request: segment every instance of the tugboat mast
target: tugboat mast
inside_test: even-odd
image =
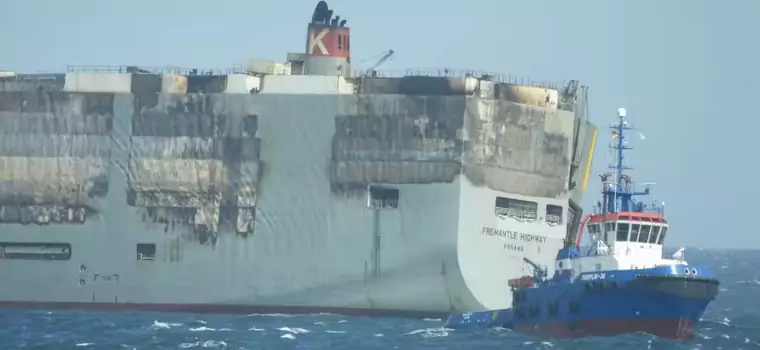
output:
[[[643,203],[635,203],[632,197],[637,196],[648,195],[650,192],[648,185],[643,192],[634,192],[632,184],[632,178],[624,171],[633,169],[625,165],[624,160],[624,151],[634,149],[626,145],[624,141],[628,130],[632,130],[626,119],[626,112],[625,108],[618,108],[618,121],[610,126],[613,135],[614,141],[609,147],[617,152],[612,164],[608,166],[614,172],[601,175],[603,186],[603,214],[634,211],[643,211]],[[613,180],[609,181],[612,176]]]

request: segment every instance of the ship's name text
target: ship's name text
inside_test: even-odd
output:
[[[487,236],[498,237],[507,239],[518,240],[525,242],[544,244],[547,238],[547,237],[539,235],[534,234],[522,233],[514,231],[509,230],[492,228],[483,226],[481,232],[482,234]]]
[[[581,276],[581,280],[587,281],[592,280],[601,280],[606,279],[606,273],[602,272],[600,273],[595,273],[585,274]]]

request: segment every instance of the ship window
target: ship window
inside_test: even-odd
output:
[[[620,216],[619,220],[630,220],[630,216]]]
[[[662,245],[667,231],[667,227],[664,227],[664,225],[661,229],[660,235],[658,239],[657,244],[658,244]]]
[[[154,260],[156,252],[156,245],[151,243],[138,243],[136,246],[137,260],[143,261],[144,260]]]
[[[343,37],[342,35],[338,35],[338,49],[341,50],[343,49]]]
[[[617,241],[622,242],[628,241],[629,225],[628,223],[619,223],[617,229],[618,227],[617,236]]]
[[[559,225],[563,223],[563,208],[564,207],[550,204],[546,204],[546,219],[545,221],[549,224],[554,225]]]
[[[395,188],[386,187],[380,186],[369,186],[369,202],[368,206],[373,209],[398,209],[399,205],[399,190]]]
[[[615,223],[613,222],[610,222],[606,223],[606,231],[615,231]]]
[[[638,239],[639,244],[640,243],[647,243],[649,240],[650,235],[651,225],[642,224]]]
[[[651,235],[650,235],[648,243],[652,244],[656,244],[657,243],[657,239],[660,232],[660,226],[653,226],[652,228]]]
[[[510,198],[496,197],[495,206],[495,211],[496,215],[502,217],[504,216],[516,219],[520,221],[533,221],[537,220],[538,203],[534,202],[521,200]]]
[[[631,227],[630,237],[629,241],[634,242],[636,242],[638,239],[638,233],[640,229],[641,224],[632,224]]]
[[[0,242],[0,259],[17,260],[69,260],[71,256],[71,245],[67,243],[24,243]]]

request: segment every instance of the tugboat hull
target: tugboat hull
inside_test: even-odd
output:
[[[642,332],[673,340],[687,340],[693,336],[693,327],[697,323],[709,304],[717,295],[719,282],[709,277],[703,278],[688,277],[680,275],[658,275],[654,269],[650,271],[641,271],[629,279],[624,275],[619,279],[543,287],[539,289],[515,292],[519,301],[516,303],[514,325],[515,330],[536,336],[557,338],[611,335]]]

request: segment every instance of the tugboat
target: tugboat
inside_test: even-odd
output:
[[[633,199],[637,196],[646,196],[650,194],[649,184],[640,192],[635,191],[633,180],[623,172],[631,168],[623,166],[624,151],[632,149],[625,144],[625,132],[631,129],[626,120],[626,111],[622,107],[618,111],[618,121],[611,126],[613,139],[610,147],[616,151],[616,159],[610,167],[614,172],[601,175],[603,200],[595,206],[593,213],[585,216],[575,242],[570,242],[556,255],[554,275],[548,278],[548,269],[524,258],[525,262],[532,266],[534,274],[509,281],[513,295],[512,309],[452,315],[447,322],[448,327],[456,328],[471,324],[510,327],[519,332],[544,338],[566,338],[590,336],[605,336],[641,332],[673,340],[683,341],[693,337],[693,329],[711,301],[717,297],[719,283],[710,270],[702,266],[689,265],[684,258],[684,248],[679,249],[670,259],[663,259],[663,247],[669,226],[664,214],[664,206],[653,201],[650,206]],[[591,243],[589,247],[580,247],[584,225],[588,228]]]

